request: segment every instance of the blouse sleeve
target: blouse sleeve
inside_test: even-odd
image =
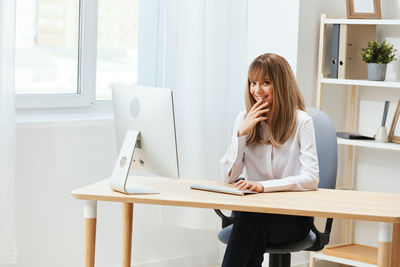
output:
[[[246,146],[247,135],[242,136],[238,137],[238,130],[243,120],[244,113],[240,113],[237,117],[235,123],[232,136],[230,145],[227,151],[220,161],[220,166],[221,172],[226,182],[231,183],[236,180],[243,171],[244,165],[243,161],[244,157],[245,146]]]
[[[299,134],[300,156],[300,171],[299,175],[286,177],[278,179],[272,180],[262,181],[261,183],[264,187],[264,192],[283,191],[297,191],[316,190],[319,182],[319,171],[315,137],[313,122],[311,118],[304,122],[300,128]]]

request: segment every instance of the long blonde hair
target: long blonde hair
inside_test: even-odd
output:
[[[248,71],[248,79],[245,94],[245,101],[247,112],[248,113],[256,102],[250,92],[250,81],[261,81],[268,77],[273,87],[273,97],[272,104],[268,113],[268,140],[263,139],[261,125],[261,121],[251,130],[247,138],[247,145],[257,142],[263,144],[271,144],[278,147],[285,143],[289,138],[295,129],[298,109],[305,111],[305,104],[301,93],[298,87],[289,63],[282,57],[276,54],[267,53],[257,57],[251,64]]]

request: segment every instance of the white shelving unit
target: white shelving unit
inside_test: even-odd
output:
[[[368,25],[383,25],[400,26],[400,20],[391,20],[347,19],[327,18],[325,14],[321,15],[319,52],[318,73],[318,78],[316,100],[316,107],[322,110],[322,90],[324,85],[329,84],[348,86],[350,93],[350,110],[348,131],[353,133],[356,129],[357,105],[358,105],[357,92],[360,86],[392,88],[399,88],[399,96],[400,94],[400,81],[374,81],[354,79],[341,79],[327,78],[324,72],[324,65],[326,33],[326,25],[331,24],[345,24]],[[368,267],[377,266],[378,262],[378,252],[379,248],[366,246],[358,244],[354,244],[350,235],[353,225],[351,221],[346,220],[344,232],[345,237],[344,244],[330,246],[319,252],[310,252],[310,267],[314,267],[314,259],[319,259],[353,266]],[[352,189],[351,186],[353,178],[353,170],[354,166],[353,161],[355,148],[360,147],[392,151],[400,151],[400,144],[390,143],[382,143],[371,140],[353,140],[338,138],[338,144],[342,146],[347,146],[347,150],[346,159],[347,163],[346,170],[346,182],[345,189]]]
[[[398,81],[373,81],[365,80],[345,79],[344,79],[322,78],[321,81],[322,84],[327,84],[346,85],[361,86],[378,87],[399,88],[400,88],[400,82]]]
[[[373,140],[351,140],[342,138],[338,138],[337,140],[338,144],[343,145],[371,148],[389,150],[400,151],[400,144],[390,143],[383,143],[377,142]]]
[[[382,19],[378,20],[368,19],[339,19],[329,18],[325,18],[323,22],[325,24],[346,24],[365,25],[400,25],[400,20],[396,19]]]

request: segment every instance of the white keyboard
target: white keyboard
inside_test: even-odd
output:
[[[235,188],[220,186],[207,185],[197,184],[194,184],[190,185],[191,190],[192,189],[202,190],[215,192],[222,193],[238,195],[252,194],[259,193],[255,191],[245,190],[243,191]]]

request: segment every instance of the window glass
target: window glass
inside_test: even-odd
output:
[[[16,0],[16,36],[15,89],[17,94],[42,94],[77,93],[78,65],[79,11],[79,0]]]

